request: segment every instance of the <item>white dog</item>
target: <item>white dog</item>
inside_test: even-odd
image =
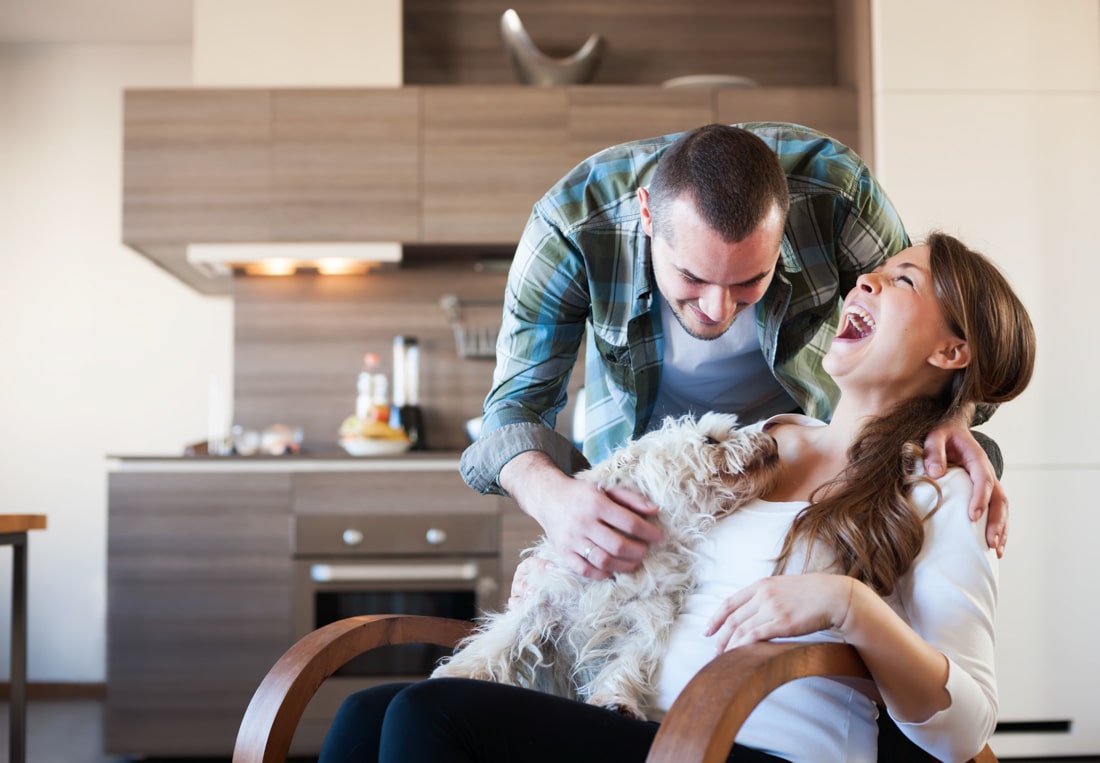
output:
[[[773,485],[778,463],[775,440],[757,427],[737,429],[735,415],[708,413],[696,420],[689,416],[666,419],[661,427],[632,442],[593,468],[576,476],[608,488],[623,486],[645,495],[660,507],[656,521],[665,534],[662,542],[648,551],[640,570],[601,581],[588,580],[572,572],[545,537],[525,553],[551,562],[520,603],[503,612],[485,616],[474,635],[464,641],[459,652],[433,671],[432,677],[465,677],[542,689],[641,718],[653,695],[656,672],[673,624],[695,582],[693,573],[695,550],[708,528],[744,503],[765,493]]]

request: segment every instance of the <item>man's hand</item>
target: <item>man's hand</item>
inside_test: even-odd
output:
[[[520,508],[541,524],[548,539],[570,569],[588,578],[605,579],[617,572],[629,572],[638,568],[650,545],[661,540],[663,534],[647,517],[655,516],[658,509],[653,503],[636,492],[620,488],[604,491],[593,483],[576,479],[564,474],[542,453],[530,451],[513,458],[501,471],[500,484],[519,504]]]
[[[976,521],[988,510],[986,536],[987,544],[997,552],[998,558],[1003,556],[1007,540],[1008,508],[1008,499],[996,476],[995,470],[988,457],[963,420],[956,420],[929,433],[925,441],[925,472],[932,478],[942,477],[949,463],[958,464],[966,470],[974,485],[968,512],[971,520]]]

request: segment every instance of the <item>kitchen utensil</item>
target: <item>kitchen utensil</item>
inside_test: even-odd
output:
[[[390,426],[405,430],[413,450],[422,450],[426,448],[421,410],[419,406],[419,345],[416,337],[406,336],[397,336],[394,340],[394,384],[393,403]]]

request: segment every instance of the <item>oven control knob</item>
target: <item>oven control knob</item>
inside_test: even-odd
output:
[[[439,545],[445,542],[447,538],[446,531],[438,528],[431,528],[427,530],[425,538],[430,545]]]
[[[344,531],[342,535],[342,539],[345,545],[350,546],[356,546],[363,542],[364,536],[360,530],[352,528],[349,528]]]

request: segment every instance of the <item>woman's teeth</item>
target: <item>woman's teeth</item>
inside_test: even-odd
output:
[[[854,339],[866,337],[874,332],[876,326],[874,318],[865,310],[859,306],[853,305],[846,309],[844,315],[846,325],[840,335],[841,337]]]

